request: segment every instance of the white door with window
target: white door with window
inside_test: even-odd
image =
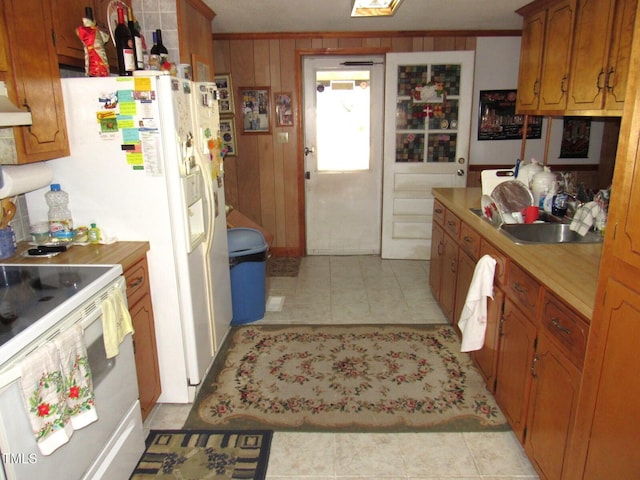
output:
[[[449,52],[426,52],[387,54],[386,59],[384,175],[382,229],[382,258],[428,259],[430,255],[433,202],[432,187],[465,187],[467,174],[471,118],[471,104],[473,89],[474,51],[453,51]]]
[[[382,169],[384,74],[384,56],[360,57],[323,56],[303,58],[304,97],[305,196],[306,250],[309,255],[334,255],[379,254],[381,241]]]

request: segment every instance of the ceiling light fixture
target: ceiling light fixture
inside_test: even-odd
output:
[[[391,16],[394,14],[397,8],[402,2],[402,0],[354,0],[351,15],[353,17]]]

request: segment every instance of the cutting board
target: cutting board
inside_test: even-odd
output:
[[[481,177],[482,195],[490,195],[495,187],[502,182],[514,179],[514,169],[495,169],[493,170],[485,170],[481,171]]]

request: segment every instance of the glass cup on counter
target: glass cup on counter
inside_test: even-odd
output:
[[[37,244],[43,244],[48,243],[50,239],[49,234],[49,222],[38,222],[30,226],[30,232],[33,242]]]

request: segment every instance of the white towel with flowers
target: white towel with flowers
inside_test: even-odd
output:
[[[99,419],[95,407],[95,397],[93,389],[92,377],[86,349],[84,343],[82,326],[76,324],[69,330],[54,339],[60,358],[61,371],[63,376],[66,395],[65,401],[67,412],[74,430],[80,429]]]
[[[476,265],[460,318],[458,322],[458,325],[462,333],[461,352],[466,352],[478,350],[484,346],[484,342],[487,322],[487,297],[493,298],[493,285],[495,270],[496,260],[487,254],[481,257]]]
[[[79,429],[98,419],[94,403],[94,393],[86,349],[83,338],[83,330],[79,325],[75,325],[40,347],[23,359],[20,365],[21,375],[21,388],[26,410],[38,446],[42,455],[49,455],[61,446],[68,442],[75,429]]]

